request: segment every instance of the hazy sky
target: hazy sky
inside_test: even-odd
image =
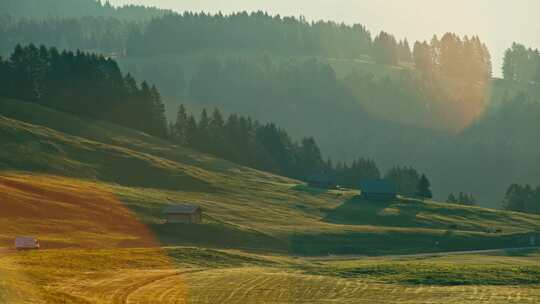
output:
[[[157,6],[182,11],[188,10],[226,13],[242,10],[263,10],[274,14],[304,16],[309,20],[321,19],[363,24],[374,34],[384,29],[400,38],[407,38],[411,41],[428,39],[434,34],[439,34],[450,31],[460,34],[479,35],[491,50],[496,75],[500,74],[500,67],[504,51],[514,40],[535,48],[540,47],[540,25],[538,21],[540,9],[540,1],[536,0],[453,0],[449,1],[437,0],[110,0],[115,4],[133,3]]]

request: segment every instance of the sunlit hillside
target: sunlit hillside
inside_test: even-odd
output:
[[[99,236],[100,228],[119,234],[120,243],[133,237],[126,231],[139,231],[110,225],[105,221],[98,230],[85,231],[85,221],[103,216],[90,216],[85,210],[99,203],[111,206],[93,212],[115,212],[131,225],[143,225],[153,232],[157,240],[165,245],[200,244],[218,247],[249,248],[308,254],[337,253],[375,253],[389,251],[407,252],[447,250],[470,248],[518,247],[523,238],[518,236],[535,228],[538,223],[536,216],[484,209],[408,200],[378,204],[355,200],[356,191],[321,191],[307,187],[300,182],[240,166],[167,143],[144,134],[96,121],[81,119],[34,105],[16,101],[2,100],[3,115],[1,120],[2,152],[0,160],[4,171],[3,186],[11,191],[2,192],[19,201],[28,198],[27,204],[13,210],[18,215],[4,217],[6,227],[12,227],[9,233],[4,232],[3,241],[6,246],[15,234],[34,234],[39,232],[40,216],[53,220],[62,217],[78,219],[74,229],[64,228],[82,237],[80,246],[76,237],[59,240],[59,232],[41,232],[45,245],[49,239],[51,245],[66,243],[80,247],[92,246],[90,240]],[[173,226],[162,224],[162,210],[166,205],[193,201],[204,207],[206,224],[196,227],[194,231],[179,231]],[[35,204],[58,208],[58,213],[30,212]],[[26,217],[37,226],[25,225],[15,229],[15,224]],[[101,245],[116,246],[115,241],[110,240]],[[86,216],[77,217],[78,210]],[[66,176],[48,178],[47,175]],[[84,196],[93,197],[85,201]],[[438,239],[440,246],[434,245]]]
[[[444,257],[417,255],[406,257],[365,258],[354,256],[340,258],[335,254],[364,255],[416,253],[529,246],[531,231],[540,228],[540,216],[403,198],[394,202],[370,202],[359,200],[357,190],[323,190],[311,188],[298,181],[247,168],[184,148],[142,133],[99,121],[80,118],[21,101],[2,99],[0,103],[0,148],[0,209],[0,303],[192,303],[289,303],[301,298],[310,303],[358,303],[359,298],[369,299],[369,303],[388,303],[388,293],[397,295],[389,303],[465,301],[471,303],[535,303],[537,296],[538,253],[534,250],[500,251]],[[185,202],[200,204],[204,210],[203,225],[165,224],[162,211],[166,206]],[[43,250],[32,252],[16,252],[11,248],[16,235],[29,235],[39,238]]]
[[[511,2],[483,0],[473,4],[463,0],[444,5],[423,1],[264,1],[78,0],[0,0],[0,304],[470,304],[540,304],[540,97],[540,52],[534,39],[536,10]]]

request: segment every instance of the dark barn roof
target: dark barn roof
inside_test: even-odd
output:
[[[163,210],[163,213],[168,214],[192,214],[197,212],[202,209],[201,208],[200,206],[187,204],[180,204],[176,205],[171,205],[167,207]]]
[[[385,180],[369,180],[371,181],[367,181],[361,182],[360,186],[360,190],[363,192],[369,193],[388,194],[394,194],[398,193],[396,188],[392,183]]]

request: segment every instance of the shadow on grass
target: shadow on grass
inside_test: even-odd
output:
[[[299,184],[290,188],[290,190],[296,191],[309,193],[310,194],[317,195],[321,194],[326,193],[329,191],[328,189],[311,187],[308,186],[303,184]]]
[[[442,233],[417,231],[413,232],[403,231],[387,231],[375,232],[354,232],[319,234],[294,234],[290,239],[292,253],[306,256],[333,255],[369,255],[367,256],[410,254],[456,251],[466,251],[518,247],[524,247],[528,245],[524,234],[514,234],[500,235],[476,233],[465,234],[448,231]]]
[[[504,255],[512,257],[526,257],[531,255],[540,253],[540,249],[536,248],[527,248],[523,249],[507,250],[504,251]]]
[[[370,201],[364,200],[358,197],[355,197],[346,201],[338,207],[332,210],[328,210],[324,220],[331,223],[342,224],[374,225],[379,226],[402,227],[428,227],[433,226],[428,223],[418,221],[416,217],[418,213],[425,210],[424,204],[417,202],[404,203],[398,200],[392,201]]]
[[[391,227],[416,228],[426,228],[445,229],[459,231],[471,231],[486,232],[490,227],[489,223],[502,222],[509,220],[504,215],[479,208],[466,207],[454,205],[436,204],[425,203],[419,200],[405,199],[397,199],[391,202],[379,201],[367,201],[356,197],[346,201],[337,208],[330,210],[325,210],[326,214],[323,220],[327,222],[339,224],[384,226]],[[429,216],[417,217],[421,212],[425,215],[433,214],[433,217]]]
[[[262,250],[266,251],[283,252],[287,251],[287,246],[286,242],[265,234],[253,230],[243,229],[230,225],[218,223],[208,223],[204,224],[154,224],[150,226],[157,237],[162,246],[199,246],[213,248],[221,248],[226,249],[231,248],[258,251]]]
[[[213,249],[190,247],[180,247],[178,248],[165,248],[164,250],[174,263],[178,266],[185,265],[216,268],[227,268],[244,266],[248,265],[253,266],[269,266],[277,263],[268,260],[254,257],[249,255],[226,252]]]
[[[124,186],[137,187],[153,188],[169,190],[195,191],[212,192],[216,193],[222,190],[207,182],[185,173],[181,168],[169,167],[162,165],[144,158],[136,157],[122,153],[116,153],[107,151],[109,153],[104,153],[97,159],[87,159],[88,163],[98,163],[101,165],[98,172],[100,180],[114,182]],[[94,158],[96,155],[89,155],[90,158]]]
[[[334,271],[323,271],[315,272],[315,274],[331,275],[346,278],[368,278],[395,284],[414,285],[449,286],[478,285],[517,285],[536,284],[540,283],[540,267],[536,266],[523,266],[517,267],[513,265],[461,265],[459,264],[449,265],[430,263],[400,263],[385,262],[375,265],[368,265],[357,267],[341,269]]]

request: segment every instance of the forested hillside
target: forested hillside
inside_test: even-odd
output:
[[[60,51],[55,48],[37,47],[32,44],[25,47],[18,45],[14,50],[9,59],[4,61],[0,58],[0,82],[5,85],[0,87],[0,96],[32,102],[76,115],[109,121],[146,132],[163,138],[167,137],[167,126],[164,107],[159,92],[155,86],[150,86],[144,81],[139,85],[129,74],[123,75],[115,61],[98,55],[82,52]]]
[[[0,0],[0,303],[224,303],[432,303],[511,304],[540,303],[540,51],[506,38],[530,37],[530,26],[521,32],[516,3],[494,5],[453,3],[445,9],[411,1],[265,1],[269,12],[253,10],[264,1],[228,0]],[[171,7],[206,7],[211,11],[176,11],[140,5],[118,5],[114,3],[157,3]],[[500,41],[508,43],[500,79],[488,45],[501,54]],[[371,24],[309,19],[319,15],[353,19],[363,15]],[[399,32],[431,39],[418,41],[394,35]],[[306,13],[306,17],[277,15],[269,11]],[[487,36],[481,38],[470,30],[475,27]]]
[[[74,18],[90,16],[103,17],[113,17],[125,20],[139,21],[151,19],[171,12],[171,11],[157,8],[133,5],[128,5],[121,7],[113,7],[108,0],[103,1],[99,0],[3,0],[0,4],[0,12],[3,14],[8,14],[18,18],[34,18],[38,19],[51,18]]]
[[[491,55],[479,36],[463,37],[450,33],[425,41],[412,41],[384,32],[373,35],[362,25],[350,25],[327,21],[309,22],[302,18],[270,15],[264,12],[250,13],[240,12],[229,15],[185,12],[177,13],[146,9],[147,15],[155,18],[127,18],[120,15],[130,10],[93,3],[99,9],[86,9],[83,15],[72,13],[69,4],[52,18],[25,15],[23,19],[15,6],[7,7],[0,28],[0,48],[6,58],[17,43],[39,43],[74,50],[78,48],[103,54],[107,58],[117,58],[119,65],[137,79],[145,79],[157,86],[170,123],[174,123],[179,105],[184,104],[188,110],[199,113],[203,109],[219,108],[224,117],[235,113],[260,121],[263,126],[270,121],[287,131],[293,143],[312,135],[327,163],[326,156],[349,164],[360,156],[374,160],[382,173],[397,165],[410,165],[430,176],[436,197],[445,200],[450,193],[468,193],[476,197],[480,204],[501,204],[506,190],[511,184],[535,184],[540,175],[537,168],[539,145],[531,133],[538,128],[538,110],[534,105],[540,98],[540,86],[536,84],[539,58],[537,51],[515,43],[506,54],[503,80],[492,80]],[[16,3],[21,7],[34,2],[25,0]]]

